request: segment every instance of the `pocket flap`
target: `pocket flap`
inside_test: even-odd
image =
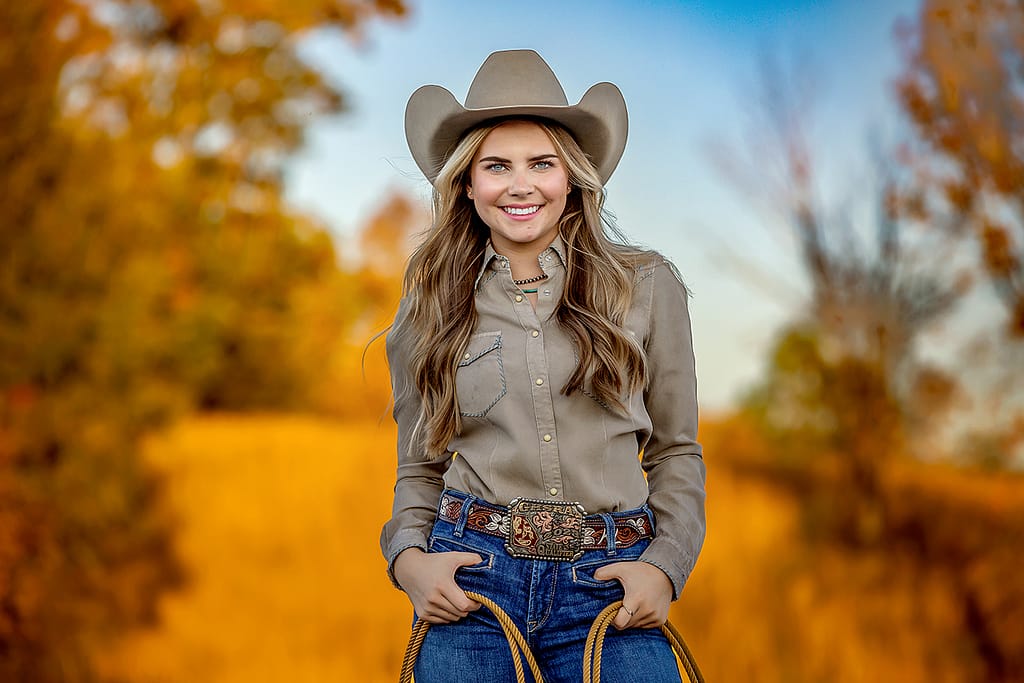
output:
[[[463,366],[469,365],[483,356],[497,349],[501,348],[501,332],[477,334],[470,339],[465,351],[458,365]]]

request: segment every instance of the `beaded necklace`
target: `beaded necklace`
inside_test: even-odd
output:
[[[519,280],[513,279],[514,284],[518,285],[522,285],[540,281],[548,278],[548,273],[542,273],[541,275],[529,278]]]

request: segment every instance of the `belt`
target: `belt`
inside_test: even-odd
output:
[[[586,550],[599,549],[608,545],[605,517],[598,515],[585,515],[582,506],[576,503],[519,498],[512,501],[507,508],[476,499],[469,500],[443,493],[440,500],[438,517],[457,524],[467,503],[466,528],[506,540],[506,549],[510,555],[522,558],[574,561]],[[654,538],[650,520],[645,511],[626,513],[615,513],[612,517],[615,548],[627,548],[644,539]]]

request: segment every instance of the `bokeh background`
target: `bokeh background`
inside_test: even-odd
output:
[[[1014,0],[592,1],[477,3],[432,0],[23,0],[0,3],[0,681],[231,683],[395,680],[412,615],[404,596],[387,583],[376,539],[390,509],[395,447],[381,332],[396,309],[404,257],[427,222],[427,187],[405,148],[401,120],[407,96],[422,83],[442,83],[462,99],[480,62],[495,49],[534,47],[551,63],[572,101],[601,79],[619,84],[631,109],[630,143],[609,189],[608,206],[627,235],[672,257],[690,286],[709,491],[709,534],[698,567],[672,613],[710,681],[1023,681],[1024,672],[1024,8]]]

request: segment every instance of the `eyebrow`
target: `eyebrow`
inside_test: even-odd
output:
[[[501,157],[493,156],[489,156],[480,159],[478,163],[491,162],[505,163],[506,164],[511,163],[511,161]],[[539,161],[553,158],[558,159],[557,154],[549,153],[535,156],[528,159],[529,162]]]

